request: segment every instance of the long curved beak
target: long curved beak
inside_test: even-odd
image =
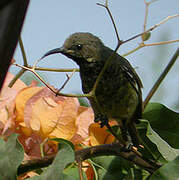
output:
[[[43,55],[41,59],[42,59],[47,56],[58,53],[62,53],[62,55],[65,51],[66,53],[66,49],[63,47],[59,48],[56,48],[49,51]]]

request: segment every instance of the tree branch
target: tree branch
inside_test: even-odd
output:
[[[117,143],[113,144],[106,144],[102,145],[94,146],[80,150],[76,151],[75,154],[75,160],[79,163],[80,163],[85,160],[93,157],[102,156],[106,156],[110,155],[119,156],[127,160],[132,162],[137,165],[151,173],[155,172],[155,171],[163,165],[159,164],[158,164],[146,159],[138,154],[126,148],[121,144]],[[19,166],[17,175],[20,175],[26,172],[27,172],[41,168],[46,167],[52,163],[55,156],[51,156],[42,159],[32,160],[26,161],[22,164]]]

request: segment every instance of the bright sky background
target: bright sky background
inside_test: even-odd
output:
[[[105,9],[96,5],[97,2],[104,3],[104,0],[66,0],[62,1],[56,0],[31,0],[22,34],[22,40],[23,40],[29,64],[31,64],[49,50],[62,46],[65,39],[71,34],[75,32],[90,32],[101,38],[105,45],[114,49],[117,42],[113,27]],[[136,69],[143,82],[143,96],[144,98],[176,50],[179,43],[152,47],[146,47],[126,57]],[[143,25],[145,9],[144,0],[109,0],[109,6],[115,20],[121,40],[125,40],[143,31]],[[152,101],[156,102],[160,102],[175,110],[179,111],[179,109],[175,109],[175,104],[179,103],[179,79],[178,77],[179,61],[177,61],[158,91]],[[148,28],[159,22],[166,17],[170,15],[179,14],[179,0],[158,0],[151,5],[149,9]],[[165,24],[156,29],[152,33],[152,37],[145,43],[151,43],[166,40],[172,40],[179,39],[179,17],[171,20]],[[39,66],[51,68],[72,68],[77,66],[74,62],[62,55],[53,55],[48,57],[43,61],[39,63]],[[60,87],[66,78],[65,73],[58,73],[50,72],[48,73],[42,73],[42,74],[46,81],[58,88]],[[63,91],[66,93],[77,93],[81,92],[81,85],[78,72],[76,73]],[[136,47],[140,41],[140,38],[121,46],[118,52],[119,54],[123,54]],[[17,63],[21,64],[23,63],[21,54],[19,48],[16,49],[15,59]],[[11,72],[15,73],[20,69],[16,68],[11,68]]]

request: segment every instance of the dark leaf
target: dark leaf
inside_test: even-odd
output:
[[[163,105],[158,103],[150,103],[145,109],[144,113],[143,114],[143,118],[148,120],[152,128],[160,137],[174,148],[178,149],[179,147],[179,140],[178,142],[179,136],[179,113],[177,113],[169,109]]]

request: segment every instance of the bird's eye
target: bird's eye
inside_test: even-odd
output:
[[[83,46],[82,44],[77,44],[76,46],[77,50],[81,50]]]

